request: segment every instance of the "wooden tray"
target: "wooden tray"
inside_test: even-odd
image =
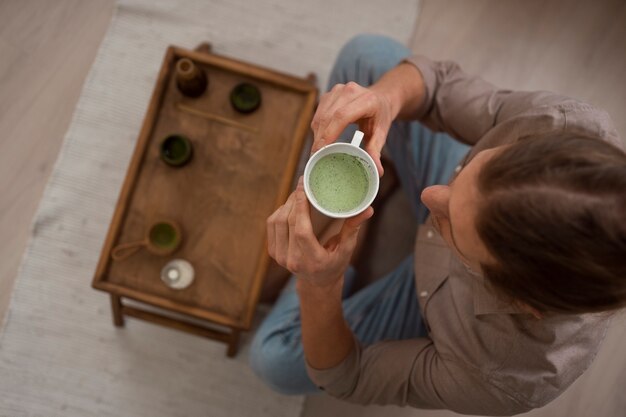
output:
[[[177,320],[122,305],[121,296],[232,329],[233,335],[250,327],[269,260],[266,248],[266,219],[287,196],[314,109],[318,91],[310,80],[297,78],[215,54],[168,47],[165,57],[93,280],[93,287],[111,293],[115,325],[123,325],[123,314],[190,331],[230,343],[234,341],[210,330],[188,328]],[[160,219],[170,219],[182,226],[183,244],[171,256],[157,256],[143,249],[123,261],[113,261],[111,250],[119,244],[142,239],[151,223]],[[208,87],[203,95],[196,99],[183,96],[178,89],[173,75],[176,62],[183,57],[189,58],[208,75]],[[183,134],[192,141],[193,155],[191,162],[180,168],[169,167],[159,157],[159,143],[169,134]],[[160,280],[160,271],[173,258],[183,258],[195,267],[195,281],[184,290],[172,290]],[[233,87],[244,80],[256,85],[262,93],[262,106],[252,114],[240,114],[232,108],[228,97]]]

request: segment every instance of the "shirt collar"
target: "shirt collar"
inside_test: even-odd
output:
[[[447,246],[445,242],[433,225],[431,216],[428,217],[424,225],[418,229],[418,241],[430,241],[431,245],[436,245],[446,249],[449,254],[451,265],[450,271],[456,269],[457,273],[461,272],[467,279],[472,280],[473,306],[475,315],[494,314],[529,314],[518,305],[498,295],[491,285],[485,279],[482,275],[471,270],[462,263],[458,257]],[[433,291],[440,282],[437,280],[436,285],[431,285]]]

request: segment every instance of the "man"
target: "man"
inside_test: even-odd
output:
[[[346,221],[338,234],[321,244],[312,231],[309,208],[301,182],[286,202],[268,220],[268,253],[294,275],[254,338],[251,353],[251,366],[272,388],[288,393],[326,392],[341,399],[362,404],[394,404],[425,408],[445,408],[468,414],[511,415],[544,405],[562,393],[592,363],[609,324],[610,313],[626,304],[626,154],[607,114],[576,100],[546,92],[516,92],[501,90],[478,78],[467,75],[451,62],[433,62],[384,37],[366,35],[357,37],[344,47],[332,72],[330,93],[323,95],[313,121],[314,150],[352,132],[355,123],[366,133],[367,149],[383,174],[379,156],[384,146],[391,157],[419,222],[415,253],[385,277],[351,295],[349,289],[355,273],[348,266],[361,224],[374,214],[372,209]]]

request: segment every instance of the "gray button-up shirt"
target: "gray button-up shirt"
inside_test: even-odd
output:
[[[609,314],[570,315],[550,314],[539,320],[504,301],[494,294],[481,276],[470,271],[457,259],[438,234],[428,223],[419,227],[415,249],[415,274],[417,295],[429,337],[406,340],[385,341],[364,347],[356,340],[357,349],[335,368],[321,370],[307,367],[312,380],[331,395],[355,403],[408,405],[421,408],[444,408],[465,414],[507,415],[519,413],[544,405],[558,396],[581,375],[594,359],[608,327]],[[479,78],[468,76],[453,62],[433,62],[419,55],[406,60],[418,68],[424,79],[426,90],[425,100],[416,117],[431,129],[445,132],[463,142],[474,145],[463,165],[482,150],[533,137],[561,133],[602,139],[623,147],[607,113],[573,99],[547,92],[517,92],[499,89]]]

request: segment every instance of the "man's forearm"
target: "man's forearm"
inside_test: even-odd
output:
[[[352,333],[344,319],[341,300],[343,277],[330,287],[317,287],[302,279],[297,282],[297,289],[300,300],[302,333],[302,340],[305,356],[309,365],[316,369],[326,369],[334,367],[343,361],[355,347]]]
[[[370,88],[372,90],[385,96],[390,101],[393,117],[405,120],[415,119],[415,115],[420,107],[424,98],[425,88],[422,76],[419,70],[413,65],[409,63],[402,63],[386,73]]]

